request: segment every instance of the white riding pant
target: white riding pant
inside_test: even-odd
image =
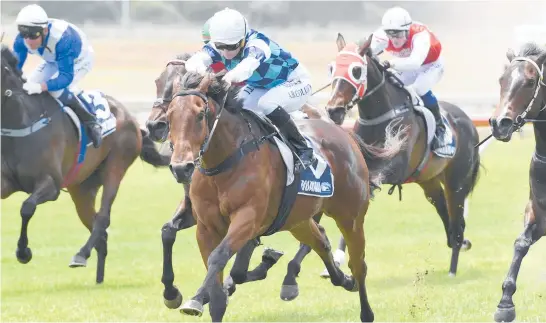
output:
[[[300,110],[312,93],[311,79],[307,69],[300,64],[298,67],[288,75],[287,81],[271,89],[256,88],[250,85],[246,85],[239,93],[239,97],[244,99],[243,108],[262,115],[267,115],[274,111],[279,106],[283,108],[289,113]]]
[[[417,94],[417,95],[422,96],[432,89],[441,79],[444,73],[444,65],[443,58],[439,56],[438,60],[428,64],[423,65],[416,70],[410,71],[398,72],[400,80],[407,86],[411,86]]]
[[[94,66],[94,52],[89,52],[84,56],[78,57],[74,62],[74,77],[67,89],[77,95],[80,90],[77,85]],[[39,83],[45,82],[53,78],[58,76],[58,66],[56,62],[48,62],[44,61],[30,74],[28,81]],[[49,92],[54,98],[59,98],[64,91],[64,89]]]

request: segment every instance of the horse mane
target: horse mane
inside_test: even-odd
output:
[[[228,88],[224,82],[213,76],[211,85],[210,85],[206,94],[218,103],[221,104],[226,96],[224,107],[225,108],[230,111],[237,111],[241,109],[243,105],[243,99],[238,96],[239,92],[243,87],[235,84]],[[182,89],[197,89],[204,77],[205,76],[198,73],[188,72],[181,78],[180,84]]]
[[[191,59],[192,54],[193,53],[186,52],[181,54],[176,55],[175,59],[180,60],[182,60],[187,61],[190,57]]]
[[[517,57],[518,56],[523,57],[534,56],[538,56],[546,52],[546,48],[545,48],[537,43],[532,41],[524,43],[520,46]]]
[[[7,63],[12,69],[16,75],[20,78],[22,78],[22,71],[17,68],[17,65],[19,62],[18,58],[15,55],[9,48],[6,44],[1,44],[1,57],[4,62],[4,59]]]

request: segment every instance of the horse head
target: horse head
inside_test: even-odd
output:
[[[506,53],[509,62],[499,80],[500,86],[500,102],[489,121],[491,126],[492,132],[496,139],[503,141],[510,141],[512,133],[522,127],[526,121],[538,117],[539,113],[546,108],[546,85],[544,79],[546,60],[546,49],[539,46],[536,43],[530,42],[522,45],[517,56],[511,48]]]

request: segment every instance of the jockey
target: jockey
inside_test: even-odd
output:
[[[100,147],[102,129],[96,118],[84,105],[85,100],[80,100],[76,95],[79,91],[75,86],[91,69],[94,62],[94,52],[82,31],[72,24],[62,20],[48,18],[47,13],[38,5],[33,4],[25,7],[18,14],[16,21],[19,32],[15,39],[13,47],[19,61],[18,67],[21,71],[29,53],[39,55],[44,60],[29,77],[23,88],[29,95],[41,93],[46,90],[65,105],[73,109],[77,116],[87,127],[89,136],[95,148]]]
[[[207,68],[213,63],[222,62],[228,71],[222,80],[230,83],[234,83],[246,81],[246,85],[239,94],[244,100],[243,108],[253,111],[266,116],[286,135],[294,147],[304,168],[314,162],[313,150],[307,144],[289,113],[301,109],[311,94],[310,76],[301,63],[288,52],[283,49],[275,42],[263,34],[249,28],[246,20],[242,14],[235,10],[227,8],[216,13],[210,20],[210,42],[186,62],[186,69],[191,72],[205,73]]]
[[[441,55],[441,44],[435,35],[423,24],[412,20],[408,12],[400,7],[394,7],[387,10],[382,19],[382,27],[373,34],[371,47],[373,55],[377,55],[385,50],[396,57],[383,63],[386,68],[391,67],[399,72],[401,81],[407,86],[411,86],[420,97],[425,105],[432,113],[436,120],[436,139],[433,145],[433,149],[438,149],[443,145],[445,130],[445,126],[442,121],[438,102],[431,90],[433,86],[437,84],[443,75],[444,65]]]

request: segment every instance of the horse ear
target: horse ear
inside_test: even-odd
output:
[[[515,54],[512,48],[509,48],[506,53],[506,56],[510,63],[515,57]]]
[[[198,87],[198,90],[203,93],[206,94],[210,85],[211,85],[213,80],[213,76],[211,73],[207,73],[204,77],[200,83]]]
[[[372,40],[373,36],[373,34],[370,34],[368,38],[364,43],[359,46],[358,51],[359,55],[363,57],[364,57],[365,53],[369,50]]]
[[[338,51],[341,51],[344,47],[345,49],[346,44],[345,40],[342,34],[340,33],[338,33],[337,37],[336,42],[338,49]]]

